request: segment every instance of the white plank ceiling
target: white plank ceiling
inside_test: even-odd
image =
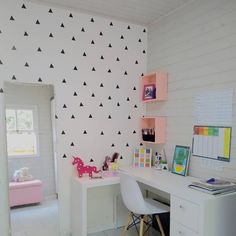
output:
[[[143,25],[147,25],[169,14],[176,9],[193,0],[29,0],[29,1],[56,5],[62,7],[77,10],[84,12],[95,14],[117,19],[124,21],[138,24]]]

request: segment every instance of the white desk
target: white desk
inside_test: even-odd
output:
[[[192,181],[196,181],[198,179],[191,177],[184,177],[161,171],[145,168],[122,167],[120,170],[126,172],[140,182],[151,187],[164,192],[170,194],[170,209],[171,215],[170,232],[170,236],[236,236],[236,193],[218,196],[217,197],[188,188],[188,186]],[[117,184],[119,184],[119,177],[95,180],[91,180],[84,178],[74,178],[72,181],[72,236],[87,236],[87,192],[88,188]]]
[[[87,236],[87,197],[88,199],[87,192],[89,188],[91,188],[107,186],[118,184],[120,183],[120,178],[118,177],[108,177],[101,179],[89,179],[88,177],[84,177],[80,178],[76,177],[72,179],[72,186],[71,213],[71,224],[72,236]]]
[[[123,167],[121,170],[127,173],[138,181],[154,188],[170,194],[170,236],[236,236],[236,192],[230,194],[218,196],[214,196],[191,189],[187,186],[193,181],[199,180],[192,177],[185,177],[173,174],[169,172],[165,172],[152,169],[142,168]]]

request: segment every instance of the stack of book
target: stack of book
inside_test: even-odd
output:
[[[210,180],[205,181],[193,182],[189,185],[190,188],[207,193],[212,195],[216,195],[229,193],[234,192],[236,191],[236,184],[231,182],[219,179],[215,179],[212,181],[208,181]]]

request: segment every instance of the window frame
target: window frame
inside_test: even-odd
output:
[[[40,157],[39,140],[39,134],[38,113],[38,109],[37,105],[29,105],[11,104],[7,104],[5,108],[5,110],[11,109],[16,111],[17,110],[32,110],[33,112],[33,130],[35,134],[36,138],[36,143],[37,153],[32,155],[8,155],[8,147],[7,150],[7,155],[9,159],[11,159],[18,158],[16,159],[23,158],[38,158]],[[6,134],[8,134],[7,125],[6,123]],[[17,125],[17,120],[16,123]],[[22,131],[25,132],[27,131]]]

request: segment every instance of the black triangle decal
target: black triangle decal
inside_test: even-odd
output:
[[[72,37],[72,41],[75,41],[75,37]]]
[[[103,54],[100,58],[100,59],[104,59]]]
[[[39,19],[38,21],[37,19],[36,24],[40,24]]]
[[[61,23],[60,27],[64,28],[65,27],[63,23]]]
[[[14,46],[13,45],[12,50],[16,50],[16,47]]]
[[[134,129],[133,134],[136,134],[136,131]]]
[[[114,23],[110,22],[110,26],[113,26],[113,24]]]
[[[0,92],[0,93],[4,93],[3,89],[1,87]]]
[[[112,45],[110,44],[107,46],[110,48],[112,48]]]
[[[24,66],[27,67],[29,67],[29,64],[26,62]]]
[[[118,131],[118,135],[121,135],[121,133],[122,132]]]
[[[53,13],[52,9],[49,9],[48,13],[49,11],[49,13]]]
[[[76,71],[78,70],[76,66],[75,66],[73,70],[77,70]]]
[[[109,114],[108,119],[111,119],[111,115],[110,116]]]
[[[146,33],[146,29],[144,29],[143,32]]]
[[[73,141],[70,145],[70,146],[74,146],[74,145]]]
[[[110,95],[108,98],[108,100],[111,100],[112,99]]]
[[[53,37],[53,34],[51,33],[50,32],[49,37]]]
[[[103,130],[100,134],[100,135],[104,135],[104,134]]]
[[[73,16],[71,12],[69,15],[70,18],[73,18]]]
[[[37,50],[38,52],[42,52],[41,48],[39,46]]]
[[[92,18],[90,18],[92,19],[89,21],[94,23],[94,19]]]
[[[126,45],[125,50],[128,50],[128,47]]]
[[[63,50],[62,48],[61,54],[65,54],[64,48]]]
[[[141,38],[140,40],[139,38],[138,42],[142,42]]]
[[[14,74],[12,77],[12,80],[16,80],[16,78]]]
[[[121,161],[123,158],[123,156],[120,156]]]
[[[62,83],[66,83],[66,81],[67,80],[63,79]]]
[[[124,39],[124,37],[125,36],[121,35],[120,39]]]
[[[86,86],[87,86],[86,82],[84,81],[83,85]]]
[[[92,115],[90,113],[89,118],[92,118]]]
[[[83,56],[87,56],[85,52],[84,51]]]
[[[119,89],[120,88],[118,84],[116,87],[116,89]]]
[[[83,107],[84,106],[82,102],[80,103],[80,107]]]
[[[82,26],[81,32],[85,32],[85,30]]]
[[[84,130],[83,134],[87,134],[87,132],[88,131]]]
[[[137,108],[137,105],[135,103],[134,108]]]
[[[141,76],[144,76],[144,73],[142,73]]]
[[[121,60],[117,57],[116,61],[120,61]]]
[[[143,146],[143,143],[140,143],[140,146]]]
[[[136,88],[136,87],[134,87],[133,89],[135,92]]]
[[[67,108],[66,103],[65,105],[64,103],[63,108]]]
[[[58,119],[58,117],[59,116],[55,115],[55,119]]]
[[[129,101],[130,101],[130,98],[128,96],[126,100]]]
[[[96,94],[92,93],[91,97],[95,97],[95,95]]]
[[[136,59],[135,64],[138,64],[138,61]]]
[[[93,66],[92,71],[96,71],[96,70]]]
[[[103,107],[103,104],[101,102],[99,106],[102,107]]]
[[[40,78],[39,77],[38,82],[42,82],[42,79]]]
[[[108,73],[111,73],[111,70],[109,68]]]
[[[24,9],[26,9],[26,7],[24,3],[21,8]]]
[[[114,143],[110,146],[113,147],[115,146]]]
[[[99,35],[102,36],[103,36],[103,33],[101,31]]]
[[[93,39],[91,42],[91,44],[95,44]]]
[[[14,21],[15,20],[12,15],[10,18],[11,21]]]
[[[72,114],[71,119],[75,119],[75,116],[73,115]]]
[[[3,65],[3,63],[0,59],[0,64]]]
[[[50,64],[50,68],[54,68],[53,64]]]
[[[128,75],[127,71],[125,71],[124,75]]]
[[[120,106],[120,103],[118,101],[117,106]]]
[[[65,155],[64,153],[63,158],[67,158],[66,153]]]
[[[128,25],[127,29],[131,30],[130,29],[132,28]]]
[[[128,116],[128,119],[131,119],[131,116]]]
[[[126,147],[129,147],[129,144],[127,142]]]
[[[60,133],[63,135],[65,135],[65,131],[64,130]]]
[[[94,162],[94,161],[91,157],[90,162]]]
[[[146,54],[146,52],[147,51],[143,50],[143,54]]]
[[[77,96],[77,94],[78,93],[74,92],[73,96]]]
[[[104,87],[103,82],[102,84],[101,82],[100,87]]]
[[[28,33],[26,32],[24,32],[24,36],[28,36]]]

